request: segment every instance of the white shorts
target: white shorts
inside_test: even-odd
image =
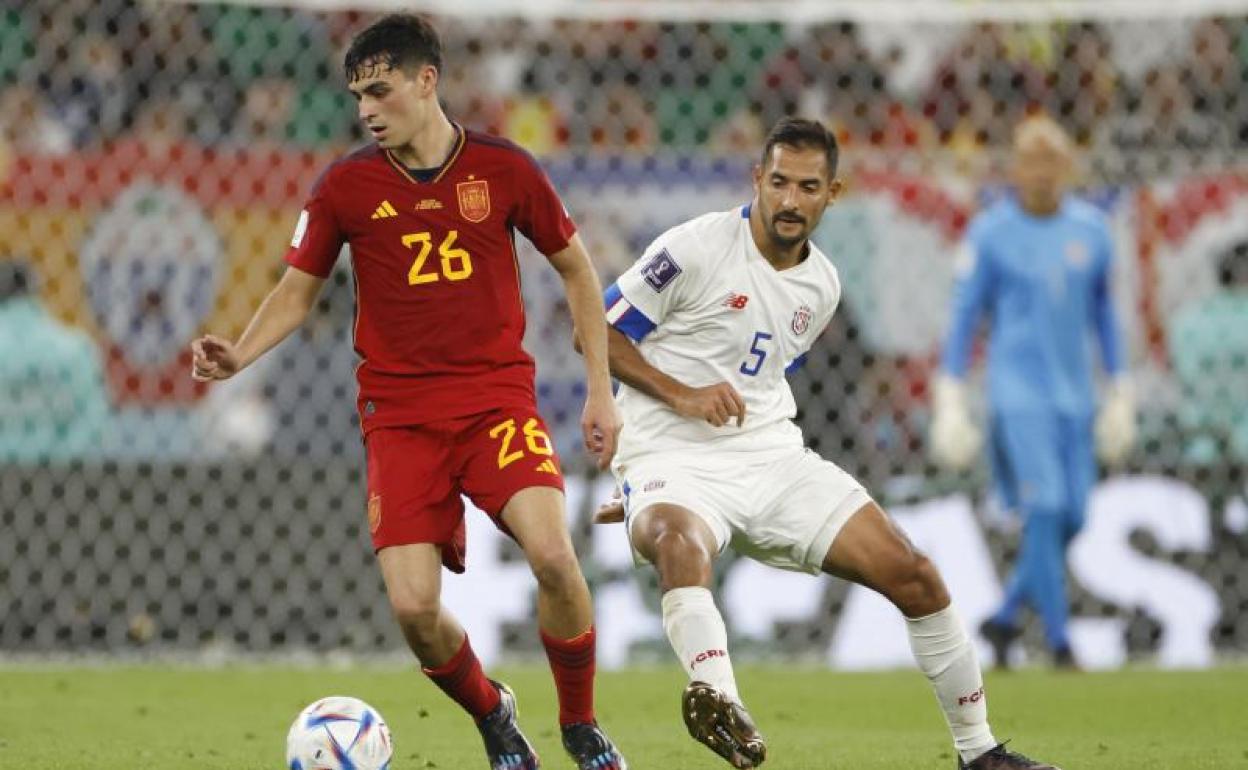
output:
[[[706,522],[715,537],[720,552],[730,545],[740,554],[781,569],[819,573],[827,551],[849,517],[872,499],[852,476],[807,448],[797,446],[763,452],[667,452],[652,454],[617,471],[617,480],[624,495],[626,527],[631,544],[636,514],[656,503],[670,503],[690,510]],[[647,560],[633,547],[634,562],[641,565]]]

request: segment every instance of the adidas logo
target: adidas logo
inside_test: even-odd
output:
[[[388,200],[383,200],[381,204],[380,203],[371,217],[374,220],[387,218],[397,216],[397,212]]]
[[[557,467],[552,460],[546,459],[537,467],[537,471],[549,473],[556,475],[560,475]]]

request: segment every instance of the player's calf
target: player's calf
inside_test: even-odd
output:
[[[949,605],[950,597],[938,570],[928,557],[915,549],[911,548],[898,556],[883,571],[883,579],[878,589],[887,598],[907,617],[914,618],[927,616],[939,611]]]
[[[853,514],[836,537],[824,558],[822,569],[829,574],[867,586],[889,599],[908,618],[924,617],[940,611],[949,605],[950,597],[941,577],[933,563],[909,541],[905,534],[876,503],[870,501]]]
[[[745,708],[721,691],[703,682],[693,681],[687,686],[682,699],[682,715],[690,735],[722,757],[736,768],[752,768],[762,764],[766,755],[766,744]]]

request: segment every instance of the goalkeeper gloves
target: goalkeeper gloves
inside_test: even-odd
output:
[[[1108,465],[1117,466],[1126,459],[1135,441],[1136,434],[1134,397],[1130,382],[1123,375],[1109,384],[1095,422],[1094,431],[1098,457]]]
[[[933,401],[933,417],[930,431],[929,444],[932,457],[939,466],[954,470],[964,470],[971,465],[979,453],[982,443],[982,434],[973,422],[967,405],[966,386],[961,380],[943,374],[938,376],[934,384]]]

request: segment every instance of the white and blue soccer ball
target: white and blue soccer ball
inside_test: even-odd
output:
[[[316,701],[303,710],[294,721],[287,736],[287,767],[291,770],[389,770],[393,747],[388,727],[378,711],[357,698],[342,696],[330,696]]]

